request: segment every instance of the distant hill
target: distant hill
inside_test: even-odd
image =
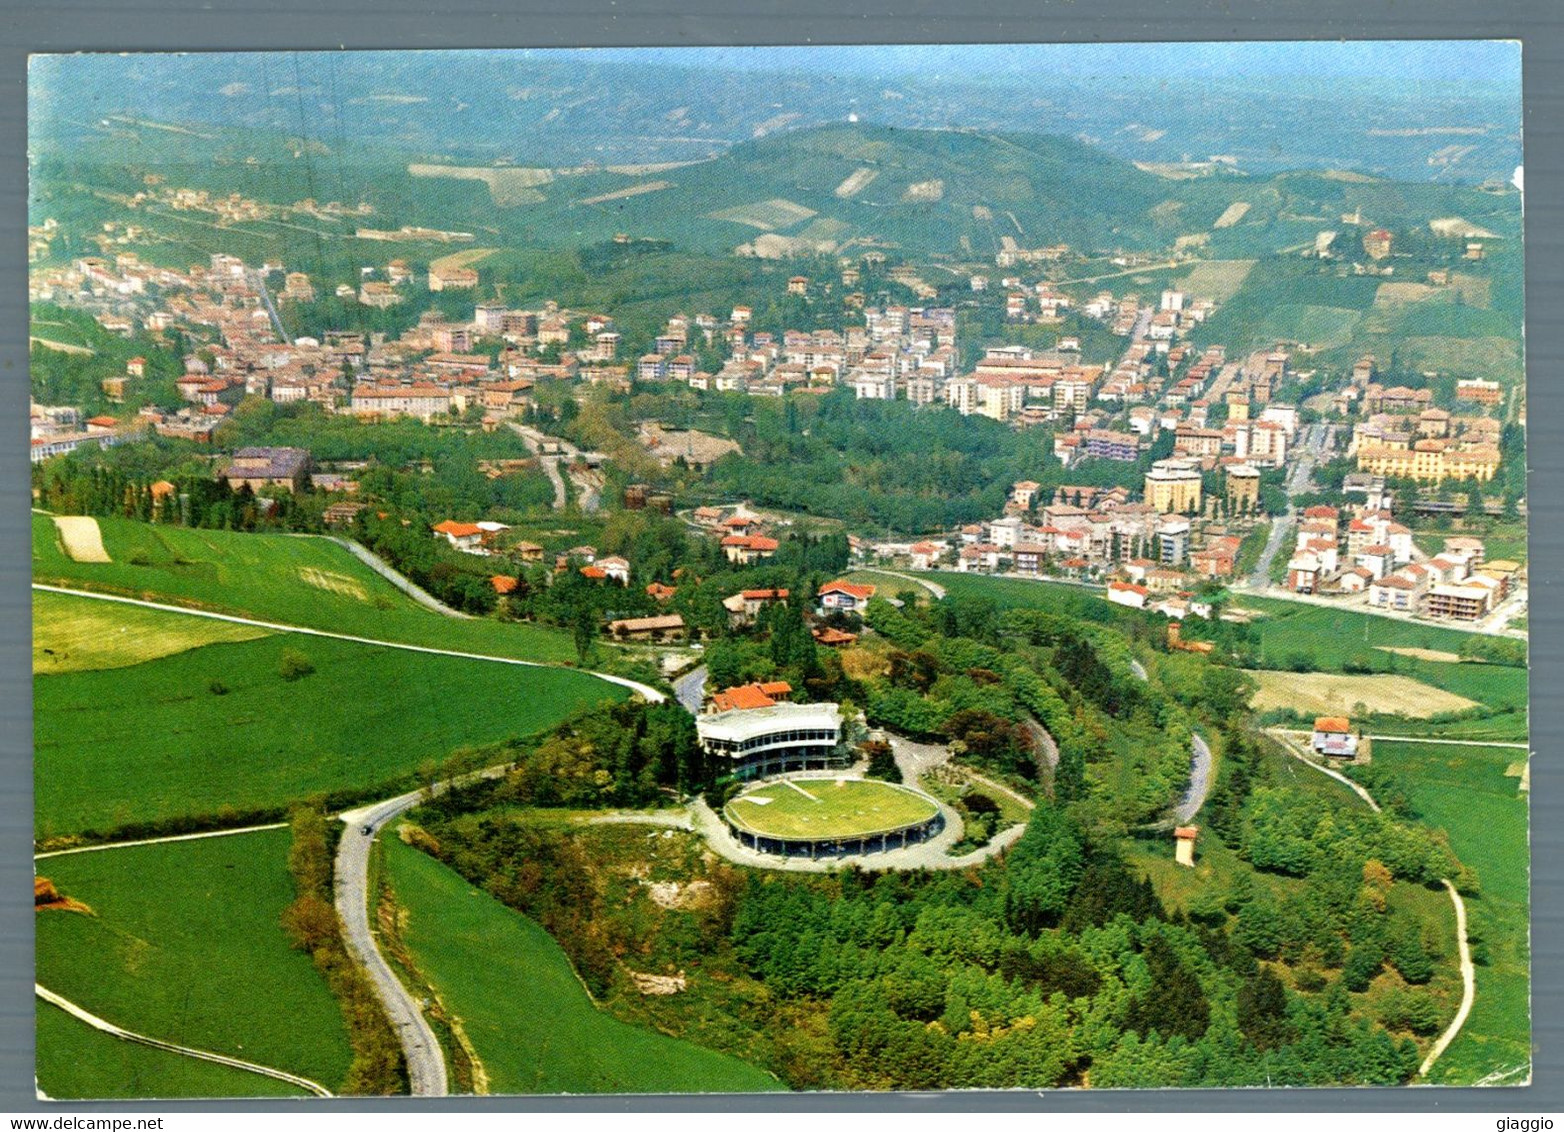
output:
[[[571,207],[571,228],[664,237],[703,250],[731,249],[763,238],[762,251],[785,241],[836,249],[846,245],[887,245],[919,252],[942,252],[990,260],[1007,235],[1024,248],[1063,241],[1076,246],[1114,246],[1149,239],[1155,226],[1148,213],[1168,195],[1163,181],[1075,140],[1043,135],[914,130],[856,124],[827,126],[771,135],[736,146],[713,160],[657,174],[668,187],[593,205],[577,203]]]

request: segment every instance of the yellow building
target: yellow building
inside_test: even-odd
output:
[[[1144,501],[1161,513],[1195,514],[1200,511],[1202,504],[1202,475],[1197,462],[1182,460],[1157,461],[1145,476]]]
[[[1475,478],[1485,482],[1491,480],[1499,467],[1500,453],[1496,446],[1481,444],[1462,449],[1438,438],[1416,441],[1410,448],[1393,447],[1360,447],[1357,453],[1357,469],[1377,475],[1411,478],[1420,482],[1439,482],[1445,479]]]
[[[1226,497],[1230,509],[1235,512],[1259,510],[1259,502],[1261,475],[1258,469],[1251,465],[1238,464],[1227,467],[1225,478]]]

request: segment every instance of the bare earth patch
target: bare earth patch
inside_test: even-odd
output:
[[[112,560],[105,549],[97,519],[90,517],[57,516],[54,521],[66,553],[73,561],[93,563],[108,563]]]
[[[1390,674],[1356,675],[1321,673],[1299,673],[1253,670],[1248,673],[1260,685],[1251,704],[1258,712],[1281,708],[1291,709],[1305,715],[1328,714],[1353,715],[1365,708],[1369,713],[1404,714],[1410,718],[1426,718],[1448,712],[1457,712],[1478,706],[1476,702],[1406,676]]]

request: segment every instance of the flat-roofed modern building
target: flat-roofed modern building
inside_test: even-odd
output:
[[[794,771],[827,769],[846,766],[849,760],[841,744],[842,718],[839,706],[834,703],[797,704],[783,702],[767,707],[729,710],[700,716],[696,721],[698,736],[703,749],[718,764],[720,775],[725,772],[744,779],[762,777]]]

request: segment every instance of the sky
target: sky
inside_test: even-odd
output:
[[[1087,78],[1133,73],[1177,79],[1233,79],[1284,76],[1333,80],[1383,78],[1418,81],[1473,81],[1520,88],[1521,46],[1517,41],[1479,40],[1400,40],[1396,41],[1299,41],[1253,42],[883,46],[869,50],[862,46],[711,48],[657,48],[650,53],[672,63],[699,63],[753,71],[778,70],[890,76],[913,72],[967,79],[1039,71],[1052,76]],[[647,49],[598,49],[589,53],[597,59],[647,59]]]

